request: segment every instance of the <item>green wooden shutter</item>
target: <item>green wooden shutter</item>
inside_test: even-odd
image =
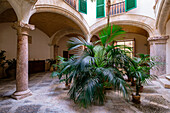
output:
[[[79,0],[79,12],[81,12],[87,14],[87,0]]]
[[[137,1],[135,0],[125,0],[125,8],[126,12],[131,10],[137,7]]]
[[[105,0],[97,0],[96,5],[96,17],[98,18],[105,17]]]

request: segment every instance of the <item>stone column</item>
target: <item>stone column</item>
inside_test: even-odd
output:
[[[58,45],[54,45],[54,58],[55,60],[58,55],[58,50],[59,46]]]
[[[157,68],[151,70],[150,73],[158,76],[165,74],[166,74],[166,47],[167,39],[170,37],[166,36],[159,36],[155,37],[149,37],[148,40],[150,44],[150,55],[151,57],[155,56],[156,60],[157,61],[161,63],[162,64],[158,65],[158,69],[155,69]]]
[[[31,92],[28,88],[28,39],[29,33],[28,35],[29,30],[33,30],[35,29],[34,25],[31,25],[20,22],[15,22],[17,23],[14,23],[12,27],[17,30],[17,36],[18,34],[17,43],[17,64],[16,81],[16,90],[13,94],[12,97],[18,100],[19,99],[20,99],[24,98],[33,94]]]

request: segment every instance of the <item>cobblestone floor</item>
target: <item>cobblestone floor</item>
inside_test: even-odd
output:
[[[71,100],[69,98],[67,94],[68,90],[63,90],[64,86],[64,84],[59,82],[58,78],[52,78],[51,79],[49,72],[44,73],[32,74],[29,80],[29,87],[30,89],[33,93],[33,95],[24,99],[20,100],[15,100],[9,97],[15,90],[15,82],[14,80],[6,79],[1,79],[0,82],[0,113],[170,113],[170,89],[165,89],[156,81],[154,81],[146,86],[144,86],[144,90],[141,94],[141,104],[133,104],[132,102],[128,102],[126,101],[115,93],[111,91],[107,92],[107,98],[105,104],[102,106],[93,105],[87,109],[81,108],[77,105]]]

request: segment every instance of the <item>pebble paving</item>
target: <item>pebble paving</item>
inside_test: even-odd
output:
[[[15,100],[10,97],[10,96],[15,90],[15,80],[11,79],[0,79],[0,113],[170,113],[170,89],[166,89],[162,87],[160,83],[157,81],[153,81],[144,87],[144,89],[142,93],[141,94],[141,104],[135,104],[130,101],[128,101],[124,99],[116,93],[112,91],[107,91],[106,94],[106,100],[104,104],[105,105],[99,105],[95,104],[85,109],[85,108],[80,107],[77,105],[71,100],[70,100],[68,94],[67,96],[68,90],[63,90],[65,87],[64,83],[60,83],[58,79],[59,78],[51,78],[50,76],[51,72],[46,72],[44,73],[32,74],[29,78],[29,89],[32,91],[33,95],[28,97],[21,100]]]

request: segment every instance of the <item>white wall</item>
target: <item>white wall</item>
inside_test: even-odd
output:
[[[38,29],[34,29],[36,30],[30,32],[30,34],[32,37],[32,44],[29,44],[29,59],[34,60],[32,59],[38,60],[42,60],[49,59],[50,57],[50,46],[48,45],[50,42],[50,38],[44,33]]]
[[[68,51],[68,49],[67,45],[70,38],[70,37],[65,36],[63,37],[59,40],[59,41],[57,45],[59,46],[58,51],[58,56],[62,56],[63,58],[63,51]],[[80,54],[83,48],[81,47],[77,48],[79,49],[75,49],[68,52],[68,54]]]
[[[0,50],[5,50],[6,52],[7,59],[11,59],[16,58],[17,50],[17,37],[16,30],[15,30],[10,26],[13,24],[9,23],[1,23],[0,26]]]
[[[134,14],[147,16],[152,18],[155,19],[155,15],[154,12],[153,7],[155,3],[155,0],[137,0],[137,8],[134,9],[129,11],[126,13],[124,14]],[[91,2],[91,0],[87,0],[87,15],[82,13],[81,13],[89,25],[90,26],[92,25],[99,20],[103,18],[96,18],[96,0],[95,2]],[[105,5],[106,7],[106,4]]]
[[[166,73],[169,74],[170,74],[170,39],[169,37],[166,46]],[[170,38],[170,21],[170,20],[169,20],[166,25],[166,35],[169,35]]]
[[[116,37],[117,40],[130,39],[135,39],[136,53],[137,54],[149,54],[148,47],[149,46],[145,46],[148,44],[147,39],[147,37],[137,34],[133,33],[125,33],[127,34],[120,35]],[[126,38],[121,38],[124,37]]]
[[[40,31],[41,30],[36,29],[35,31],[31,31],[30,34],[32,37],[32,44],[29,44],[29,57],[30,61],[31,59],[40,60],[44,60],[50,58],[50,46],[48,46],[50,40],[47,35]],[[13,24],[11,23],[1,23],[0,26],[0,50],[5,50],[6,52],[7,59],[11,59],[16,58],[17,52],[17,37],[16,30],[12,29],[11,25]]]
[[[155,19],[155,16],[153,7],[155,3],[155,0],[137,0],[137,8],[134,9],[126,13],[129,14],[135,14],[147,16],[152,18]]]
[[[87,0],[87,14],[81,13],[80,11],[81,14],[87,22],[89,26],[90,26],[96,22],[96,1],[92,2],[91,0]]]

